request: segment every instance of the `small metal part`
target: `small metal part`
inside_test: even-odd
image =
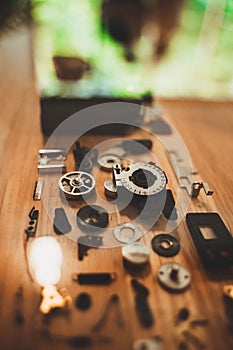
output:
[[[70,172],[63,175],[60,179],[58,183],[58,185],[61,191],[64,192],[67,197],[67,198],[74,199],[79,197],[90,193],[94,190],[95,186],[95,181],[92,175],[88,173],[80,171],[73,171],[75,172]]]
[[[92,331],[96,331],[96,332],[102,329],[106,322],[107,322],[108,316],[112,308],[115,308],[116,320],[116,322],[119,328],[123,328],[124,326],[124,320],[123,320],[121,307],[120,300],[119,296],[116,294],[112,294],[109,299],[107,303],[103,313],[99,320],[96,322],[92,328]]]
[[[222,220],[218,213],[188,213],[186,216],[186,221],[188,228],[193,240],[196,247],[198,253],[204,265],[210,267],[214,267],[229,266],[233,265],[233,238]],[[210,239],[206,239],[202,233],[203,229],[209,228],[214,233]]]
[[[191,279],[189,272],[180,264],[172,262],[171,262],[161,265],[158,271],[158,279],[162,286],[172,291],[179,292],[184,290],[189,286]]]
[[[53,224],[54,230],[56,234],[61,235],[66,234],[71,231],[71,226],[69,222],[65,212],[63,208],[56,208],[55,211],[55,215]]]
[[[88,255],[88,250],[95,248],[99,248],[103,243],[103,237],[94,235],[86,235],[84,236],[80,236],[78,239],[78,258],[81,262],[84,258],[84,257]]]
[[[112,273],[75,273],[72,275],[72,279],[77,282],[81,285],[109,285],[114,282],[115,282],[117,278],[117,274],[114,272]]]
[[[28,216],[29,216],[29,222],[28,226],[25,230],[26,236],[28,241],[28,239],[35,236],[36,234],[37,227],[39,214],[39,210],[35,210],[35,207],[33,206]]]
[[[107,179],[104,183],[104,187],[105,195],[108,197],[115,199],[117,197],[117,193],[116,186],[113,180],[114,179]]]
[[[189,168],[185,167],[182,163],[184,162],[183,158],[180,156],[178,151],[174,149],[170,149],[167,154],[171,164],[174,172],[177,178],[180,187],[186,189],[186,190],[191,198],[197,198],[200,192],[201,188],[203,188],[206,195],[211,195],[215,192],[212,190],[210,190],[208,184],[205,182],[193,182],[192,175],[196,174],[197,170],[193,168]]]
[[[229,285],[224,285],[223,290],[224,296],[225,296],[233,301],[233,284]]]
[[[114,236],[118,241],[122,243],[127,244],[131,243],[141,238],[141,237],[143,233],[140,227],[130,222],[125,222],[127,223],[123,223],[115,227],[113,231],[114,235]]]
[[[40,149],[39,152],[38,169],[54,169],[65,168],[65,162],[66,154],[64,149]]]
[[[77,215],[77,221],[78,225],[82,231],[87,232],[96,232],[101,231],[108,225],[109,219],[109,215],[108,213],[103,207],[95,205],[89,206],[90,205],[82,207],[78,212]]]
[[[98,157],[97,161],[99,165],[102,169],[107,171],[111,171],[114,165],[120,163],[121,163],[121,158],[119,156],[112,154],[103,154]]]
[[[170,257],[174,256],[178,253],[180,249],[180,245],[178,240],[173,236],[169,234],[160,234],[155,236],[154,236],[151,242],[152,246],[152,249],[158,254],[165,257]]]
[[[135,243],[128,244],[122,247],[122,255],[125,260],[133,264],[138,265],[148,263],[149,259],[150,252],[148,247],[144,244],[139,242],[133,242]]]
[[[91,296],[88,293],[84,292],[79,294],[78,294],[75,301],[75,306],[79,309],[83,311],[84,311],[88,310],[91,306],[92,302]]]
[[[137,316],[140,323],[142,327],[146,328],[150,328],[154,323],[154,318],[147,300],[149,295],[149,289],[136,279],[132,279],[131,281],[131,285],[135,293],[135,304]]]
[[[131,350],[164,350],[163,341],[159,336],[154,336],[156,337],[141,339],[136,340],[133,344]]]
[[[41,200],[41,196],[43,187],[43,181],[41,180],[39,180],[35,182],[35,186],[33,195],[33,199],[34,201],[38,201]]]
[[[58,291],[56,287],[51,285],[48,285],[42,289],[41,296],[42,294],[42,301],[40,305],[40,309],[41,313],[46,314],[48,314],[52,309],[59,308],[63,308],[67,306],[71,301],[71,297],[69,295],[68,290],[64,289],[59,292]]]

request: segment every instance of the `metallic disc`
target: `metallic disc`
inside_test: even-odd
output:
[[[115,184],[113,180],[114,179],[107,179],[104,183],[105,195],[111,198],[116,198],[117,196],[117,192]]]
[[[144,264],[148,262],[150,253],[149,248],[144,244],[139,242],[135,242],[135,243],[128,244],[122,247],[122,255],[124,259],[133,264]]]
[[[121,159],[118,155],[112,154],[104,154],[99,156],[97,161],[101,168],[107,171],[111,171],[114,165],[120,163],[121,163]]]
[[[75,172],[70,172],[63,175],[60,179],[58,183],[59,189],[63,192],[69,197],[73,198],[78,197],[82,195],[90,193],[95,187],[95,181],[92,175],[88,173],[81,171],[73,171]]]
[[[161,338],[157,336],[156,337],[143,339],[139,339],[134,342],[132,348],[132,350],[162,350],[164,349],[163,344],[163,342]]]
[[[171,257],[175,255],[179,252],[180,248],[180,246],[179,242],[175,237],[168,234],[160,234],[155,236],[154,236],[151,242],[152,246],[152,249],[158,254],[165,257]]]
[[[157,276],[159,281],[161,285],[170,290],[173,291],[177,292],[182,291],[188,287],[190,283],[191,279],[190,273],[180,264],[172,262],[169,262],[164,264],[160,266]]]
[[[140,227],[132,223],[128,223],[123,223],[115,227],[113,232],[115,237],[119,242],[127,244],[135,241],[141,238],[143,232],[142,231]],[[131,233],[130,235],[128,234]]]

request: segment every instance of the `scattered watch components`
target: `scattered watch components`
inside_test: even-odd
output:
[[[83,311],[84,311],[88,310],[91,306],[92,302],[91,296],[88,293],[84,292],[79,294],[78,294],[75,301],[75,306],[79,309]]]
[[[175,322],[175,332],[178,342],[178,349],[189,349],[189,345],[191,345],[197,349],[202,349],[206,348],[205,344],[201,341],[198,335],[197,336],[196,328],[209,325],[208,324],[208,320],[202,318],[198,318],[190,317],[189,313],[186,308],[182,308],[179,312],[178,317]],[[183,313],[184,318],[180,317],[179,316],[182,315]]]
[[[33,199],[34,201],[38,201],[41,200],[41,196],[43,187],[43,181],[41,180],[39,180],[35,182],[35,186],[33,195]]]
[[[131,349],[134,350],[163,350],[164,348],[162,339],[158,336],[154,336],[156,337],[141,339],[139,339],[134,342]]]
[[[76,141],[75,143],[75,147],[73,151],[73,153],[76,165],[79,168],[82,163],[82,171],[84,171],[91,172],[94,162],[98,161],[97,160],[98,154],[98,150],[94,148],[93,149],[85,147],[82,147],[79,141]],[[85,161],[84,159],[85,157]]]
[[[109,299],[107,303],[103,313],[99,320],[98,320],[92,328],[93,331],[98,331],[103,328],[103,327],[107,321],[109,313],[113,307],[115,309],[116,319],[116,323],[120,329],[124,327],[124,320],[123,320],[121,307],[120,300],[119,296],[116,294],[112,294]]]
[[[151,242],[152,246],[152,249],[158,254],[165,257],[170,257],[174,256],[178,253],[180,249],[180,245],[178,240],[173,236],[169,234],[160,234],[155,236],[154,236]]]
[[[163,213],[166,218],[172,220],[177,220],[178,216],[177,215],[177,211],[175,207],[175,201],[171,190],[169,188],[166,193],[166,199],[165,204],[163,209]]]
[[[30,238],[35,236],[36,234],[38,220],[39,214],[39,210],[35,210],[35,207],[33,206],[29,214],[29,222],[28,226],[25,230],[26,236],[28,241],[29,237]]]
[[[22,286],[20,286],[15,294],[14,301],[15,310],[14,313],[14,319],[15,323],[19,325],[23,325],[25,321],[23,310],[24,297],[23,296],[23,290]]]
[[[114,235],[115,238],[120,242],[126,244],[133,242],[141,238],[141,237],[143,233],[140,227],[136,225],[131,222],[125,222],[127,223],[123,223],[115,227],[113,231]]]
[[[149,289],[135,279],[131,279],[131,285],[135,293],[135,303],[136,311],[138,318],[139,321],[142,327],[146,328],[150,328],[154,323],[154,319],[150,308],[148,303]]]
[[[54,221],[53,225],[55,233],[59,235],[66,234],[71,231],[71,226],[69,222],[65,212],[63,208],[56,208],[55,210],[55,214]]]
[[[72,275],[72,279],[82,285],[109,285],[115,281],[116,281],[117,277],[117,274],[113,272],[114,273],[100,273],[96,272],[98,273],[75,273]]]
[[[136,242],[122,246],[122,255],[125,260],[131,264],[140,265],[148,263],[149,259],[150,252],[148,247],[144,244],[139,242]]]
[[[73,171],[75,172],[70,172],[63,175],[60,179],[58,185],[61,191],[65,193],[66,197],[70,199],[74,199],[87,194],[94,190],[95,186],[95,181],[92,175],[88,173],[80,171]]]
[[[117,193],[116,186],[113,180],[114,179],[108,179],[104,182],[104,186],[105,194],[106,196],[114,199],[117,197]]]
[[[161,284],[161,285],[170,290],[175,292],[179,292],[184,290],[189,286],[191,278],[189,272],[180,264],[172,262],[168,262],[160,266],[159,270],[158,271],[158,279]]]
[[[172,150],[168,150],[168,156],[172,166],[174,172],[177,178],[180,187],[186,189],[191,198],[196,198],[199,194],[199,193],[202,187],[203,188],[206,195],[211,195],[215,192],[212,190],[210,190],[208,184],[205,182],[193,182],[192,177],[193,174],[196,174],[196,169],[190,168],[190,169],[186,167],[181,163],[184,161],[177,150],[171,149]]]
[[[195,245],[198,253],[204,265],[216,267],[233,265],[233,238],[222,220],[218,213],[188,213],[186,216],[186,222],[191,235]],[[206,229],[210,230],[211,234],[210,238],[205,239],[204,234]]]
[[[88,250],[95,248],[99,248],[103,243],[103,237],[95,235],[91,234],[93,235],[89,235],[81,236],[79,237],[77,243],[78,241],[78,258],[80,261],[84,259],[84,257],[88,254]]]
[[[82,231],[87,232],[96,232],[103,229],[104,228],[108,225],[109,219],[109,214],[103,207],[95,205],[90,206],[88,205],[83,207],[78,211],[77,216],[77,221],[78,225]]]
[[[38,165],[38,169],[54,169],[65,168],[65,164],[66,154],[64,149],[40,149],[39,152],[39,158]]]

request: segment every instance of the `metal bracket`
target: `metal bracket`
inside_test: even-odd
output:
[[[66,158],[66,154],[64,149],[40,149],[39,152],[38,169],[52,169],[65,168],[65,164],[64,162]]]

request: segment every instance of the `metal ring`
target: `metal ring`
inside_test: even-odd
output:
[[[69,197],[73,198],[78,197],[82,195],[90,193],[94,188],[95,186],[95,181],[92,175],[86,172],[80,171],[73,171],[75,172],[70,172],[63,175],[59,180],[58,185],[61,191],[63,192]]]
[[[142,232],[141,228],[134,224],[129,222],[127,223],[123,223],[115,227],[113,232],[116,239],[120,242],[125,244],[134,242],[140,238],[143,232]],[[126,229],[131,230],[133,234],[133,236],[130,236],[130,237],[123,234],[123,231]]]
[[[168,234],[160,234],[158,235],[153,237],[152,242],[151,240],[152,249],[158,254],[165,257],[171,257],[175,255],[179,252],[180,248],[180,246],[179,242],[175,237]]]

